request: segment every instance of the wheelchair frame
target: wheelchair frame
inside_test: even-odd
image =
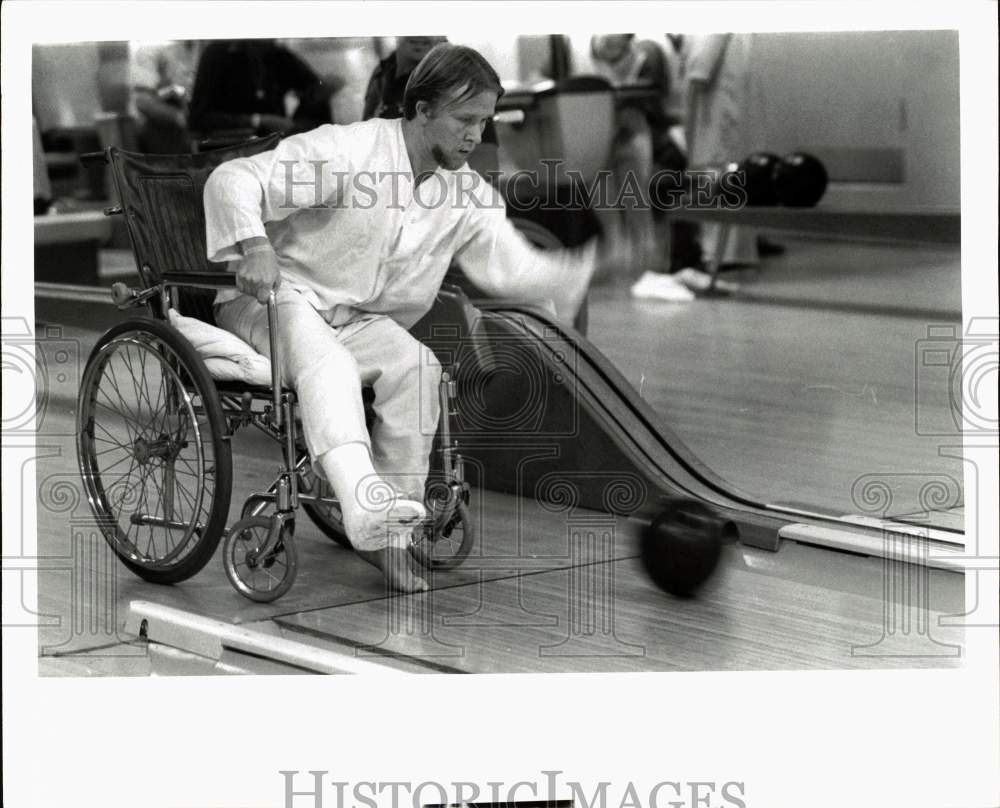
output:
[[[271,359],[271,388],[213,380],[200,356],[167,318],[183,290],[215,291],[236,286],[233,274],[214,271],[176,271],[157,270],[144,257],[165,247],[156,241],[156,226],[141,227],[158,213],[145,210],[122,163],[163,162],[164,173],[149,176],[181,184],[187,209],[177,240],[193,239],[195,252],[205,242],[198,176],[183,173],[184,158],[199,162],[202,181],[216,164],[266,148],[267,141],[252,142],[195,156],[180,155],[167,159],[130,153],[112,147],[84,159],[110,165],[121,204],[105,210],[105,215],[124,215],[143,285],[138,289],[115,282],[110,295],[120,310],[147,305],[153,318],[134,318],[112,328],[98,341],[87,363],[79,396],[77,442],[79,466],[89,502],[104,535],[122,563],[147,581],[173,584],[195,575],[211,558],[222,539],[224,570],[235,589],[250,600],[268,603],[290,590],[299,567],[294,539],[295,515],[300,505],[323,533],[342,545],[350,547],[339,519],[339,504],[313,470],[297,429],[295,392],[280,385],[281,350],[277,338],[278,314],[274,291],[267,302]],[[469,555],[477,531],[468,511],[469,491],[461,455],[451,433],[451,419],[458,414],[454,367],[442,372],[439,389],[441,482],[429,489],[435,508],[429,521],[415,529],[411,555],[426,568],[453,569]],[[281,446],[282,465],[268,489],[251,493],[244,503],[239,520],[225,531],[232,490],[231,438],[241,427],[254,426]],[[144,470],[138,482],[119,491],[102,477],[101,456],[123,454],[112,465]],[[163,403],[163,415],[153,414],[153,393],[141,389],[134,373],[140,368],[144,386],[149,364],[160,364],[156,404]],[[102,408],[122,416],[126,443],[99,449],[98,443],[114,443],[112,430],[100,420]],[[165,554],[157,552],[153,529],[184,533],[176,546]],[[137,393],[134,400],[123,395],[116,368],[131,376]],[[137,538],[148,527],[153,551],[140,552],[130,537],[134,527]],[[194,475],[198,491],[185,492],[180,475]],[[121,526],[125,508],[133,506],[126,531]],[[151,420],[144,426],[138,417],[149,405]],[[146,513],[154,496],[160,513]],[[118,394],[120,409],[115,408],[108,388]],[[214,450],[208,463],[206,437]],[[194,459],[182,455],[194,444]],[[209,471],[214,485],[205,491]],[[193,512],[186,522],[181,514],[187,509]],[[197,197],[197,210],[191,205],[191,193]],[[204,514],[206,492],[212,501]],[[156,491],[144,490],[151,480]]]

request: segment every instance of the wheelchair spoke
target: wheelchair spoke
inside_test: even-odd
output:
[[[196,470],[191,467],[190,463],[187,458],[181,455],[177,458],[186,466],[187,470],[182,473],[188,474],[195,477],[199,477],[200,476]]]
[[[136,407],[137,405],[137,411],[141,411],[144,404],[144,397],[143,393],[146,392],[146,398],[148,404],[148,393],[146,390],[146,380],[145,363],[146,351],[142,349],[138,349],[138,360],[133,360],[130,353],[126,353],[127,362],[137,396]],[[142,373],[137,374],[133,362],[136,361]]]
[[[113,362],[108,364],[111,374],[112,384],[123,406],[128,408],[124,395],[122,394]],[[127,371],[130,376],[133,383],[133,390],[135,386],[135,375],[131,368],[131,363],[128,359],[127,352],[122,357],[122,363],[127,366]],[[134,422],[139,423],[138,410],[136,408],[133,415]]]
[[[154,414],[157,410],[153,406],[149,398],[149,394],[146,382],[147,377],[146,370],[146,351],[139,351],[139,362],[141,373],[142,385],[138,389],[140,406],[142,402],[144,392],[145,394],[146,403],[149,407],[149,412]],[[164,377],[160,374],[161,381]]]
[[[91,417],[89,423],[91,427],[97,427],[109,437],[107,438],[101,438],[94,436],[93,440],[103,440],[109,443],[115,443],[125,449],[131,450],[134,444],[134,439],[129,436],[128,443],[122,443],[120,439],[113,434],[100,422]],[[98,406],[101,406],[98,401]]]
[[[148,467],[140,472],[138,508],[136,512],[141,513],[148,513],[148,488],[146,484],[149,477],[149,472]],[[153,557],[155,558],[155,540],[150,529],[150,536],[145,546],[146,550],[140,554],[148,558],[149,556],[149,547],[152,545],[154,553]],[[142,536],[144,524],[137,524],[136,546],[138,550],[138,541]]]
[[[100,452],[95,452],[94,457],[101,457],[109,453],[114,452],[122,453],[118,459],[110,458],[102,462],[102,466],[104,473],[110,476],[121,472],[115,470],[125,462],[131,463],[134,459],[134,454],[126,447],[117,447],[115,448],[107,449]]]
[[[128,471],[115,483],[108,489],[113,492],[115,485],[120,485],[122,492],[118,502],[118,508],[122,507],[125,503],[126,497],[132,493],[141,481],[141,473],[139,479],[130,487],[123,483],[124,480],[131,479],[136,467],[136,461],[134,455],[132,455]]]
[[[179,497],[183,497],[185,503],[192,513],[192,517],[201,517],[202,513],[195,513],[196,509],[198,508],[196,496],[183,485],[177,484],[175,489]],[[204,505],[202,505],[201,511],[205,510]]]
[[[128,439],[130,444],[134,443],[138,435],[139,424],[126,415],[122,411],[110,406],[110,398],[108,404],[99,401],[95,402],[96,406],[104,408],[120,418],[123,427],[128,434]],[[112,436],[109,431],[101,425],[107,435]],[[130,425],[135,427],[135,431],[129,429]]]
[[[103,468],[106,475],[118,466],[127,461],[130,461],[130,469],[131,467],[131,463],[134,459],[134,457],[130,451],[121,458],[110,465]],[[117,449],[108,449],[103,452],[94,454],[95,456],[99,456],[108,452],[115,451],[128,451],[124,449],[119,448]]]
[[[175,483],[175,492],[178,495],[178,499],[183,498],[184,502],[190,509],[192,513],[192,518],[197,518],[202,517],[202,513],[194,513],[197,507],[196,502],[196,498],[181,485]]]
[[[157,469],[157,465],[151,463],[147,480],[151,482],[155,490],[157,497],[157,505],[163,506],[164,490],[163,480],[158,479]],[[148,513],[151,515],[157,515],[162,512],[161,507],[157,507]]]
[[[120,403],[125,407],[125,399],[121,392],[120,385],[117,378],[114,363],[110,362],[104,367],[107,372],[107,377],[109,384],[117,395]],[[103,388],[99,388],[97,393],[104,393],[105,397],[109,403],[112,403],[110,396]],[[122,417],[128,417],[123,412]]]
[[[94,456],[99,457],[109,453],[117,451],[120,452],[124,452],[131,454],[130,448],[116,443],[116,445],[106,449],[95,451]],[[97,438],[97,442],[111,442],[104,439]]]

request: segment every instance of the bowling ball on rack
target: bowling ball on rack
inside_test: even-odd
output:
[[[776,166],[780,163],[781,159],[778,155],[766,152],[755,152],[743,160],[739,165],[738,169],[743,175],[748,206],[769,206],[778,204],[778,197],[773,184],[773,177]]]
[[[640,546],[641,560],[648,575],[659,588],[677,597],[692,597],[717,569],[725,540],[736,535],[735,525],[712,511],[709,507],[696,500],[677,499],[666,501],[662,509],[642,531]]]
[[[803,152],[796,152],[785,156],[775,166],[773,174],[773,186],[780,204],[789,207],[811,207],[816,205],[824,194],[828,184],[828,174],[822,162],[814,156]]]

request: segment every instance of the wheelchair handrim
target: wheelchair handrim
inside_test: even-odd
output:
[[[190,505],[192,515],[181,539],[166,555],[156,558],[140,553],[137,546],[128,538],[129,531],[123,532],[113,505],[109,500],[96,460],[98,456],[93,434],[88,435],[85,425],[93,421],[100,387],[95,384],[103,375],[115,353],[124,347],[133,347],[152,355],[174,391],[180,394],[180,407],[188,417],[187,429],[193,432],[197,466],[195,474],[200,482],[205,480],[205,456],[203,438],[192,396],[179,375],[149,341],[143,339],[143,331],[125,332],[111,340],[96,353],[88,364],[82,381],[78,406],[80,428],[77,433],[78,462],[89,504],[106,539],[120,556],[147,569],[162,569],[173,566],[191,544],[198,530],[198,516],[201,512],[205,496],[204,485],[198,485]],[[175,350],[152,335],[162,350],[169,351],[177,361],[182,361]]]

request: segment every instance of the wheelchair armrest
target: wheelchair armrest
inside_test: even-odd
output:
[[[230,288],[235,286],[236,278],[233,274],[221,272],[163,272],[162,279],[167,286],[183,286],[195,288],[211,289]]]

